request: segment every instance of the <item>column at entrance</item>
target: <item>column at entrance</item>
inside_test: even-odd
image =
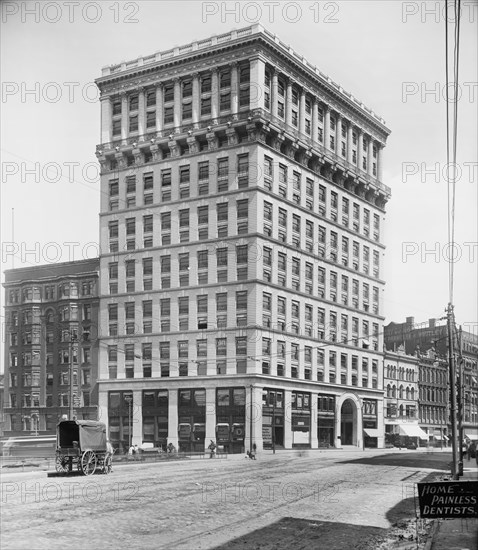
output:
[[[108,391],[100,391],[98,395],[98,421],[102,422],[106,425],[107,433],[109,435],[109,426],[108,403]]]
[[[284,449],[292,449],[292,392],[289,390],[285,390],[284,393]]]
[[[135,445],[141,446],[143,441],[143,428],[142,405],[142,390],[134,390],[133,393],[133,399],[132,422],[132,444]]]
[[[318,394],[311,392],[311,420],[310,427],[311,439],[310,441],[312,449],[317,449],[319,445],[318,444]]]
[[[206,415],[205,438],[204,444],[206,452],[211,440],[217,444],[216,439],[216,388],[206,388]]]
[[[169,390],[168,403],[168,444],[171,443],[178,449],[178,390]]]

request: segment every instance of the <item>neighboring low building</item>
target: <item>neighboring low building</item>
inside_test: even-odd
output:
[[[478,336],[475,322],[475,332],[455,330],[454,347],[456,362],[457,388],[457,399],[461,399],[463,415],[462,425],[463,429],[463,437],[467,435],[469,439],[478,439]],[[407,317],[405,323],[390,323],[384,327],[384,340],[387,348],[393,349],[402,344],[407,354],[419,353],[422,358],[430,349],[446,362],[448,357],[448,332],[446,319],[430,319],[427,323],[416,324],[413,317]],[[473,324],[464,324],[465,329]],[[432,407],[431,403],[423,407]],[[443,362],[439,360],[439,366]]]
[[[449,439],[449,405],[448,362],[444,357],[439,357],[435,350],[431,349],[425,353],[419,355],[419,420],[420,426],[428,436],[428,444],[435,446],[447,446]]]
[[[426,434],[419,426],[418,407],[419,390],[418,386],[419,374],[419,358],[405,354],[404,347],[400,346],[397,351],[385,350],[384,361],[384,380],[385,402],[384,407],[385,439],[386,444],[405,446],[411,444],[419,445],[421,439],[426,442],[428,438]]]
[[[74,415],[81,419],[97,419],[98,390],[96,385],[98,370],[98,283],[99,262],[97,258],[80,261],[52,264],[5,271],[5,382],[5,436],[53,434],[62,415],[69,413],[70,395],[74,396]],[[73,367],[73,390],[70,394],[70,371]]]

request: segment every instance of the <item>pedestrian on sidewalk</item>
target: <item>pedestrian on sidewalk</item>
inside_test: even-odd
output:
[[[474,441],[472,441],[468,447],[467,452],[467,458],[469,462],[473,457],[476,457],[476,445]]]
[[[208,448],[210,451],[210,458],[213,458],[215,454],[216,445],[211,439]]]

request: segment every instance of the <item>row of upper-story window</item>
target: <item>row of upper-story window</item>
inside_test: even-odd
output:
[[[12,310],[8,312],[8,327],[10,331],[17,331],[17,327],[22,325],[39,324],[44,322],[48,325],[60,321],[78,321],[76,320],[89,321],[92,319],[92,305],[89,303],[80,305],[75,304],[71,304],[60,306],[54,309],[49,307],[42,316],[40,307],[32,307],[27,309],[23,308],[20,310]]]
[[[416,405],[406,405],[400,404],[397,408],[397,405],[393,403],[388,403],[385,410],[385,418],[401,418],[414,419],[416,416]]]
[[[236,247],[234,260],[228,262],[228,247],[217,249],[216,258],[213,264],[209,260],[208,251],[198,251],[194,262],[188,252],[175,255],[161,255],[154,265],[152,258],[144,258],[139,262],[132,260],[125,260],[123,270],[118,270],[124,263],[112,262],[108,265],[109,277],[109,294],[127,293],[178,288],[236,281],[244,281],[258,276],[253,262],[249,260],[247,245],[240,245]],[[313,264],[305,262],[305,270],[300,269],[300,258],[299,263],[293,265],[291,275],[284,271],[276,269],[273,274],[272,267],[263,267],[263,281],[320,298],[375,314],[379,314],[380,304],[379,288],[342,274],[339,287],[339,276],[337,272],[318,266],[316,279],[312,273],[314,269]],[[157,266],[157,272],[154,271],[153,265]],[[214,265],[216,270],[209,269]],[[140,267],[139,273],[137,269],[138,263]]]
[[[299,119],[303,116],[305,133],[311,136],[313,120],[312,108],[315,97],[304,91],[304,108],[302,112],[300,102],[301,90],[292,84],[290,97],[288,96],[286,79],[279,76],[276,101],[277,115],[285,121],[287,107],[290,107],[290,120],[293,126],[299,129]],[[330,114],[329,123],[330,141],[326,146],[333,150],[337,149],[344,158],[348,155],[346,150],[348,137],[347,133],[350,126],[352,130],[352,146],[353,162],[357,163],[357,155],[362,154],[363,169],[367,170],[367,159],[368,139],[364,137],[362,145],[362,153],[359,149],[359,132],[350,121],[341,120],[339,115]],[[325,135],[325,113],[328,107],[325,103],[319,103],[317,110],[317,133],[318,141],[323,143]],[[271,71],[266,69],[264,83],[264,107],[268,110],[272,110],[271,90]],[[378,158],[378,146],[373,142],[372,147],[373,160]],[[376,176],[376,161],[372,165]]]
[[[450,419],[445,407],[441,407],[425,406],[419,405],[419,418],[420,422],[427,423],[438,424],[443,427],[447,424]]]
[[[284,296],[274,296],[268,292],[263,292],[262,299],[262,316],[263,326],[272,327],[272,321],[281,320],[281,327],[289,327],[286,319],[295,320],[299,328],[299,320],[312,327],[318,327],[320,339],[334,339],[326,338],[326,334],[335,334],[340,333],[343,337],[350,331],[354,337],[359,337],[360,318],[321,307],[316,308],[313,304],[288,299]],[[200,319],[207,321],[207,315],[216,313],[226,314],[231,304],[232,293],[220,292],[213,294],[200,294],[194,300],[181,296],[177,298],[177,312],[172,313],[174,317],[184,315],[193,316],[195,312],[199,316],[198,325],[201,325]],[[141,302],[133,301],[127,301],[120,305],[124,308],[124,319],[129,320],[134,320],[136,316],[145,318],[152,317],[153,308],[152,300],[142,300]],[[372,323],[367,319],[362,319],[360,335],[363,339],[378,338],[379,332],[379,323]],[[171,305],[175,300],[171,298],[161,298],[159,302],[159,309],[160,317],[171,317]],[[236,310],[247,310],[247,291],[236,291]],[[118,320],[118,304],[108,304],[109,321]],[[208,328],[202,325],[197,328]],[[223,328],[222,324],[217,328]]]
[[[258,369],[262,374],[280,377],[330,383],[375,389],[379,387],[379,378],[375,375],[369,376],[367,372],[363,372],[361,378],[356,371],[341,371],[339,375],[335,370],[326,371],[319,369],[315,369],[310,366],[271,361],[262,361],[259,369],[244,356],[236,356],[239,358],[226,360],[222,357],[212,360],[197,360],[191,365],[191,361],[184,360],[180,361],[175,365],[166,360],[161,361],[155,369],[154,377],[166,378],[170,377],[205,376],[212,373],[210,363],[214,362],[212,366],[216,375],[256,373]],[[109,379],[114,379],[118,378],[118,371],[124,372],[124,378],[151,378],[153,374],[153,366],[149,363],[143,363],[141,370],[131,363],[122,367],[115,363],[108,364]]]
[[[206,240],[211,239],[211,228],[208,206],[199,206],[196,210],[187,208],[174,211],[169,211],[158,214],[149,214],[142,216],[142,221],[140,237],[144,249],[160,246]],[[236,199],[235,204],[235,216],[229,216],[233,201],[218,203],[216,208],[217,212],[217,226],[214,237],[222,238],[234,235],[246,235],[249,231],[249,199]],[[109,253],[115,253],[121,250],[129,251],[138,249],[137,227],[141,222],[141,218],[134,217],[121,220],[113,220],[108,223],[109,247]],[[125,228],[124,235],[120,235],[120,223]],[[158,223],[160,231],[155,223],[155,219]],[[233,232],[232,222],[236,231]],[[155,233],[157,239],[155,243]]]
[[[8,289],[8,304],[22,303],[34,301],[63,299],[72,297],[87,296],[95,295],[96,289],[96,281],[90,280],[79,283],[75,282],[71,282],[56,284],[46,284],[41,286],[37,285],[29,287],[15,288]]]
[[[380,214],[372,213],[369,208],[362,208],[360,204],[345,196],[340,197],[338,192],[327,189],[326,185],[320,184],[314,179],[307,177],[305,181],[305,206],[324,218],[329,217],[334,223],[339,223],[355,232],[378,241],[380,237]],[[177,178],[173,180],[172,168],[161,169],[160,179],[161,183],[161,202],[168,202],[172,197],[172,186],[177,191],[178,199],[190,198],[191,166],[187,164],[178,167]],[[279,175],[278,182],[278,194],[298,205],[302,205],[302,175],[294,170],[289,182],[287,174],[289,169],[286,165],[278,164]],[[122,208],[132,208],[137,206],[137,182],[136,175],[129,175],[125,177],[121,203]],[[198,184],[198,196],[209,194],[210,161],[198,162],[197,173],[192,176]],[[237,155],[237,169],[238,189],[249,186],[249,161],[248,154]],[[155,203],[154,192],[154,172],[145,172],[142,177],[143,207]],[[229,182],[221,179],[229,177],[229,157],[219,159],[212,166],[217,167],[218,186],[218,192],[228,191]],[[117,210],[120,206],[120,183],[118,178],[109,180],[109,211]],[[273,188],[268,175],[273,166],[267,167],[267,163],[273,160],[265,156],[266,166],[264,184]],[[273,205],[266,202],[268,209],[264,208],[264,221],[272,221]],[[261,180],[260,174],[257,174],[257,181]]]
[[[380,259],[380,251],[342,234],[333,227],[329,228],[325,225],[315,223],[313,219],[296,214],[290,215],[287,209],[279,207],[274,215],[273,204],[264,200],[264,221],[263,230],[264,234],[285,243],[290,241],[296,249],[302,249],[321,258],[326,258],[333,262],[358,270],[361,263],[361,268],[364,273],[369,274],[373,264],[373,277],[379,277]]]
[[[141,306],[137,306],[135,302],[126,302],[124,305],[126,318],[130,318],[134,319],[135,312],[139,307],[143,318],[153,318],[153,300],[142,300]],[[159,317],[171,317],[173,299],[169,298],[159,298],[159,304],[155,302],[155,311],[159,311]],[[179,296],[176,301],[177,305],[177,315],[182,316],[190,316],[190,304],[194,304],[194,300],[190,300],[189,296]],[[236,311],[247,311],[248,301],[248,290],[235,291],[235,307]],[[216,294],[216,300],[218,311],[223,311],[227,312],[228,300],[228,292]],[[118,303],[108,303],[108,318],[110,322],[118,320],[118,313],[119,307]],[[198,303],[203,309],[203,297]]]
[[[190,182],[197,183],[199,196],[209,194],[209,182],[210,174],[209,161],[200,161],[197,166],[197,174],[191,173],[191,164],[180,165],[177,172],[170,168],[162,168],[159,176],[160,184],[155,186],[154,177],[154,172],[147,172],[142,175],[143,206],[158,202],[159,196],[154,197],[154,189],[160,189],[160,202],[168,202],[172,200],[189,198],[191,193]],[[224,192],[230,190],[229,176],[233,175],[237,180],[237,188],[240,189],[249,187],[249,153],[241,153],[236,156],[236,169],[230,169],[230,157],[219,158],[212,166],[217,167],[217,192]],[[137,183],[136,174],[124,176],[124,187],[118,178],[108,180],[109,211],[135,207],[137,203]],[[126,197],[120,200],[120,195]]]
[[[19,355],[15,352],[10,352],[10,367],[13,368],[18,367],[39,366],[45,364],[49,366],[67,365],[70,364],[70,349],[68,348],[58,350],[56,363],[53,353],[47,352],[42,360],[38,352],[25,352]],[[92,351],[90,347],[82,346],[79,348],[72,348],[71,353],[71,362],[74,364],[78,364],[78,358],[82,364],[87,364],[91,363],[92,357]]]
[[[157,98],[158,90],[161,94],[162,103],[172,103],[176,100],[187,99],[193,97],[193,76],[191,75],[182,78],[179,85],[180,96],[175,96],[175,90],[174,81],[169,81],[162,83],[161,87],[149,87],[144,90],[145,104],[146,109],[157,107]],[[231,88],[231,67],[217,68],[218,74],[218,89],[221,90]],[[199,75],[199,85],[200,95],[208,95],[213,92],[212,83],[212,74],[209,72]],[[249,63],[238,66],[238,84],[247,85],[250,81],[250,68]],[[139,111],[139,92],[132,91],[127,96],[127,109],[129,113]],[[116,96],[111,98],[113,117],[121,115],[123,104],[121,96]]]
[[[270,331],[271,329],[304,337],[345,343],[352,346],[368,349],[378,350],[379,340],[379,324],[335,311],[320,307],[316,309],[316,316],[312,304],[304,304],[304,323],[301,322],[299,308],[294,300],[291,304],[291,311],[285,314],[286,297],[278,297],[278,308],[277,315],[265,310],[262,315],[263,327]],[[232,323],[234,327],[248,327],[247,291],[238,291],[236,295],[235,314],[227,292],[222,292],[215,295],[199,295],[195,301],[190,301],[188,297],[180,297],[176,300],[169,298],[159,299],[159,316],[154,316],[155,332],[163,332],[214,329],[223,330]],[[124,334],[129,335],[149,334],[153,332],[153,300],[144,300],[140,302],[131,301],[120,304],[108,304],[109,336],[118,336],[118,321],[124,322]]]
[[[415,388],[411,386],[404,387],[402,384],[398,387],[394,384],[388,383],[386,387],[386,397],[389,398],[409,399],[413,400],[418,396]],[[384,384],[388,381],[384,380]]]
[[[414,382],[416,379],[417,371],[413,368],[407,368],[402,366],[398,366],[390,364],[386,364],[384,368],[384,377],[393,379],[410,381]]]
[[[124,291],[129,292],[146,291],[208,284],[212,282],[224,283],[231,279],[231,268],[235,269],[238,281],[245,280],[256,274],[249,271],[249,262],[253,267],[257,259],[257,249],[253,248],[251,257],[249,244],[232,247],[221,247],[215,249],[212,263],[210,259],[211,253],[208,249],[197,251],[195,255],[189,253],[165,254],[153,260],[153,257],[142,258],[140,262],[132,259],[121,262],[109,262],[108,269],[110,294],[117,294],[119,290],[119,278],[125,284]],[[379,308],[380,288],[325,267],[315,267],[313,263],[305,261],[298,257],[289,258],[285,253],[278,253],[278,259],[273,261],[273,248],[263,247],[262,251],[265,277],[266,282],[292,288],[293,290],[337,302],[357,309],[361,306],[363,310],[378,314]],[[273,281],[272,277],[272,265],[276,267]],[[216,273],[216,278],[212,280],[211,273]],[[120,273],[120,264],[125,269]],[[142,276],[142,282],[135,280]],[[137,267],[139,263],[140,269],[139,273]]]
[[[154,224],[155,218],[159,225],[162,233],[170,233],[172,229],[189,229],[191,225],[195,226],[208,225],[210,221],[208,204],[196,207],[196,212],[190,208],[179,208],[174,211],[161,212],[160,214],[148,214],[142,216],[142,231],[143,235],[154,232]],[[218,226],[223,224],[227,225],[229,221],[230,206],[234,204],[232,201],[223,201],[216,204],[216,213]],[[236,199],[235,204],[236,208],[235,217],[235,221],[249,218],[249,199],[244,199]],[[137,221],[141,222],[141,218],[132,217],[124,219],[125,237],[136,235],[137,225]],[[120,220],[113,220],[108,222],[109,239],[117,239],[119,235]],[[190,215],[192,210],[193,216]]]
[[[24,372],[20,375],[15,372],[9,372],[9,388],[20,388],[37,387],[41,386],[41,376],[40,369],[33,369],[29,372]],[[78,386],[80,381],[83,386],[91,385],[92,380],[90,368],[82,368],[79,373],[76,367],[73,372],[73,385]],[[56,372],[57,385],[70,385],[70,374],[69,369]],[[44,384],[48,387],[54,385],[55,374],[52,372],[47,372]],[[22,385],[18,385],[20,381]],[[80,374],[81,380],[78,377]]]
[[[340,263],[346,267],[353,267],[357,272],[360,266],[365,274],[378,278],[380,273],[380,252],[355,240],[351,243],[348,236],[342,235],[339,242],[339,232],[330,230],[328,239],[326,226],[320,225],[316,227],[312,220],[306,219],[303,228],[301,215],[292,214],[292,234],[294,247],[300,250],[304,234],[306,240],[304,250],[311,254],[315,254],[322,258],[326,258],[333,262]],[[208,239],[211,218],[208,204],[196,208],[195,216],[191,217],[191,208],[181,209],[176,212],[164,212],[156,215],[160,223],[161,235],[161,245],[167,245],[172,243],[171,230],[173,225],[178,225],[178,242],[189,242],[191,221],[197,228],[199,241]],[[216,219],[219,238],[229,235],[229,218],[230,202],[223,202],[216,205]],[[136,250],[137,217],[124,219],[126,245],[124,250]],[[144,248],[152,248],[153,238],[155,215],[149,214],[142,217],[142,230]],[[248,199],[236,200],[236,219],[238,226],[238,235],[247,231],[246,219],[248,218]],[[119,252],[119,220],[113,220],[108,223],[110,243],[109,252]],[[288,211],[279,207],[277,229],[283,236],[283,242],[287,240]],[[271,265],[271,248],[264,247],[264,265]],[[264,202],[264,214],[269,218],[270,203]]]
[[[419,373],[419,381],[422,382],[444,385],[448,383],[448,375],[447,370],[443,369],[428,368],[426,367],[420,366]]]
[[[10,407],[15,408],[19,406],[26,407],[42,407],[40,406],[53,407],[57,406],[61,407],[65,407],[69,406],[69,401],[70,397],[68,392],[59,393],[55,396],[48,394],[45,397],[45,404],[43,405],[40,398],[40,394],[37,393],[25,394],[18,396],[14,393],[10,394]],[[90,406],[91,400],[91,396],[89,391],[83,391],[74,397],[74,407],[86,407]],[[31,430],[36,429],[33,427],[29,427],[25,430]],[[14,421],[12,420],[12,426]]]
[[[340,353],[340,371],[338,371],[337,352],[331,351],[329,355],[329,363],[327,369],[323,365],[323,354],[318,355],[318,369],[312,368],[314,347],[299,348],[298,344],[291,344],[291,349],[286,351],[286,342],[278,342],[278,356],[270,356],[270,343],[264,338],[262,345],[265,351],[261,359],[247,357],[247,341],[240,337],[233,340],[220,337],[209,343],[207,338],[198,339],[194,342],[184,341],[177,342],[177,355],[172,355],[170,342],[161,342],[156,351],[151,343],[146,343],[141,346],[141,356],[130,343],[127,351],[130,359],[125,361],[124,368],[127,378],[132,378],[141,374],[134,364],[134,358],[140,358],[143,362],[143,377],[151,377],[151,363],[157,364],[161,377],[206,375],[208,371],[207,364],[213,362],[218,374],[231,374],[231,368],[236,367],[238,374],[257,370],[256,362],[262,363],[259,368],[264,374],[334,383],[358,385],[377,388],[379,376],[378,369],[378,360],[362,357],[360,370],[360,357]],[[109,369],[114,368],[116,377],[118,369],[118,352],[127,353],[124,349],[119,350],[116,346],[108,346]],[[189,351],[194,349],[197,359],[191,360]],[[215,359],[207,359],[213,348],[215,352]],[[230,357],[235,348],[236,356]]]
[[[341,225],[351,227],[353,231],[378,241],[380,237],[380,216],[377,212],[372,215],[370,208],[362,208],[358,202],[351,201],[350,197],[342,195],[323,184],[312,178],[306,177],[304,187],[302,174],[296,170],[291,170],[287,165],[279,163],[274,165],[273,159],[265,156],[264,161],[265,182],[269,178],[277,180],[279,187],[279,195],[286,199],[288,191],[292,189],[292,201],[301,206],[303,193],[305,189],[306,207],[317,212],[323,218],[328,217],[334,222],[339,223],[339,216]]]
[[[133,92],[127,95],[128,116],[128,133],[134,133],[139,131],[139,117],[144,115],[146,131],[150,131],[156,128],[158,116],[162,118],[162,125],[173,125],[175,121],[174,113],[175,109],[180,109],[181,122],[191,121],[193,117],[193,91],[192,78],[182,79],[179,89],[180,93],[176,97],[174,82],[165,83],[162,89],[150,88],[145,91],[145,99],[144,110],[140,112],[139,99],[139,93]],[[197,98],[198,103],[199,117],[211,117],[213,103],[217,98],[219,112],[229,112],[233,107],[232,99],[238,93],[238,108],[249,108],[250,96],[250,73],[249,66],[242,66],[239,70],[239,88],[235,90],[231,88],[231,73],[229,69],[223,69],[219,74],[219,87],[215,95],[211,87],[211,76],[205,76],[200,83],[200,92]],[[121,135],[123,104],[121,96],[112,98],[112,136],[116,137]],[[157,93],[162,94],[162,109],[157,104]]]
[[[449,394],[447,389],[436,388],[430,387],[424,387],[419,385],[419,397],[420,401],[430,401],[435,403],[439,402],[440,403],[448,403],[448,398]]]
[[[466,353],[472,353],[470,354],[478,355],[478,343],[469,341],[470,340],[463,339],[462,346],[462,351]]]
[[[228,356],[232,361],[231,354],[248,356],[248,347],[251,343],[246,336],[228,336],[217,338],[210,338],[204,337],[193,340],[161,341],[155,346],[150,341],[137,345],[129,343],[122,346],[114,345],[107,345],[107,355],[109,363],[134,363],[136,359],[146,362],[166,361],[170,364],[193,358],[207,358],[213,351],[215,356]],[[287,364],[302,365],[307,364],[312,368],[312,363],[321,370],[330,373],[338,368],[342,371],[356,373],[360,370],[363,376],[378,377],[378,360],[364,356],[360,356],[331,350],[318,349],[314,346],[305,346],[283,340],[274,340],[262,337],[262,354],[259,358],[247,357],[254,362],[261,362]],[[328,362],[325,369],[326,353]]]
[[[203,161],[198,162],[196,168],[197,172],[191,172],[191,164],[178,165],[176,172],[171,167],[161,169],[159,179],[161,188],[168,188],[174,185],[175,187],[189,184],[193,180],[202,181],[209,180],[213,174],[218,179],[227,178],[231,175],[239,177],[244,177],[249,175],[249,153],[241,153],[235,156],[235,169],[230,166],[230,156],[217,158],[215,162]],[[137,190],[137,180],[135,174],[127,174],[124,179],[124,185],[120,185],[120,180],[116,178],[108,180],[108,191],[110,198],[116,197],[123,193],[128,196],[135,194]],[[151,191],[155,188],[154,172],[146,172],[142,174],[142,192]]]
[[[9,343],[10,347],[18,346],[20,342],[24,345],[40,345],[43,341],[47,344],[70,342],[76,342],[80,341],[87,342],[91,340],[91,327],[82,326],[81,333],[77,326],[70,326],[68,330],[57,328],[53,329],[49,328],[45,331],[38,329],[28,330],[30,329],[24,330],[20,332],[12,331],[9,334]]]
[[[288,299],[284,296],[279,295],[275,296],[268,292],[263,292],[262,297],[262,307],[263,325],[270,327],[272,322],[280,319],[287,326],[286,320],[289,319],[299,321],[303,324],[318,327],[319,333],[319,339],[325,339],[336,340],[338,332],[342,336],[341,341],[343,341],[343,337],[348,336],[349,330],[354,337],[359,337],[359,330],[360,318],[355,316],[350,316],[346,313],[340,313],[329,308],[320,307],[316,308],[313,304],[292,299]],[[378,338],[379,330],[379,323],[372,323],[367,319],[363,319],[361,325],[361,338],[368,339],[369,337]]]

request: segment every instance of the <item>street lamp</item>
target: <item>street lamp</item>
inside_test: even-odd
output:
[[[132,444],[132,405],[133,397],[130,395],[125,395],[124,399],[128,404],[128,421],[129,431],[128,429],[129,435],[129,447],[127,448],[130,448]]]

